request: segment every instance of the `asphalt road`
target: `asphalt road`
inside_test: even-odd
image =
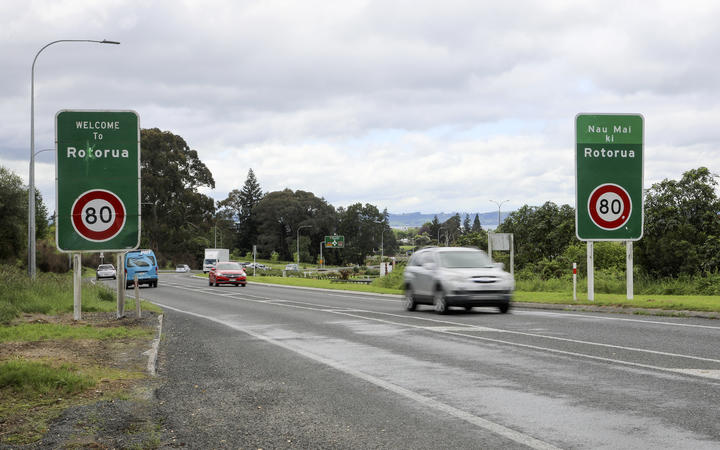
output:
[[[397,297],[267,286],[250,282],[247,287],[209,287],[207,281],[184,274],[162,274],[158,288],[141,288],[141,296],[162,306],[166,312],[158,371],[162,385],[157,391],[157,404],[171,444],[199,448],[487,448],[720,448],[720,323],[712,320],[514,309],[503,315],[492,309],[459,310],[443,317],[426,308],[406,313]]]

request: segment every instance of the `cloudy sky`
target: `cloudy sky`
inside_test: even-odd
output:
[[[27,181],[30,139],[30,76],[33,57],[44,44],[59,39],[120,40],[121,46],[63,42],[47,48],[37,60],[35,80],[35,128],[36,150],[54,147],[54,114],[61,109],[130,109],[138,112],[142,128],[160,128],[182,136],[213,172],[217,188],[206,192],[218,201],[243,184],[251,167],[265,192],[287,188],[311,191],[337,207],[365,201],[394,213],[413,212],[496,211],[490,200],[508,200],[503,211],[550,201],[574,205],[574,117],[578,112],[641,113],[645,118],[645,187],[703,165],[720,172],[720,1],[494,1],[472,0],[285,1],[5,0],[0,3],[0,163]],[[54,204],[54,153],[39,153],[35,180],[47,204]]]

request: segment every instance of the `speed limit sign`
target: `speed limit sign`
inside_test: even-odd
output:
[[[576,238],[586,241],[635,241],[641,239],[643,232],[644,216],[643,212],[644,120],[640,114],[577,114],[575,124],[576,139],[575,154],[575,199]]]
[[[75,201],[71,209],[72,213],[72,224],[76,232],[89,241],[98,242],[108,241],[117,235],[124,226],[126,215],[126,209],[121,199],[110,191],[99,189],[94,189],[81,194]]]
[[[57,249],[62,252],[100,252],[125,251],[139,247],[141,231],[140,199],[141,195],[140,174],[140,127],[138,115],[133,111],[106,111],[62,110],[56,114],[56,239]]]
[[[590,194],[588,201],[588,212],[591,219],[597,226],[605,230],[615,230],[627,223],[632,212],[632,203],[629,195],[624,188],[616,184],[608,183],[599,186]]]

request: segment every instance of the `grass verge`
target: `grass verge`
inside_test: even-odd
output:
[[[619,307],[628,308],[637,308],[660,309],[674,311],[684,310],[710,312],[720,312],[720,296],[682,295],[635,295],[633,300],[627,300],[626,294],[612,294],[596,293],[594,302],[586,301],[586,292],[578,293],[578,301],[573,301],[572,292],[516,291],[514,295],[514,300],[519,302]],[[365,292],[400,295],[404,292],[400,289],[380,287],[374,284],[368,285],[363,285],[347,283],[332,283],[328,280],[318,280],[307,278],[285,277],[258,277],[248,277],[249,282],[278,284],[284,285]]]

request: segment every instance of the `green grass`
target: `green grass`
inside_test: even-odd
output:
[[[0,389],[8,388],[15,392],[27,394],[46,394],[50,393],[69,394],[80,392],[96,384],[96,380],[91,377],[78,372],[75,368],[69,365],[63,365],[59,367],[53,367],[44,363],[17,359],[0,364]]]
[[[25,272],[13,266],[2,265],[0,269],[0,324],[7,323],[23,313],[38,313],[52,315],[73,312],[73,295],[72,273],[59,274],[38,272],[36,281],[31,281]],[[115,292],[102,284],[82,283],[82,312],[107,312],[116,310]],[[157,307],[145,302],[141,303],[144,310],[162,311]],[[132,290],[126,290],[126,304],[134,304],[131,298]]]
[[[44,323],[24,323],[20,325],[0,327],[0,342],[7,342],[28,341],[33,342],[45,340],[66,339],[100,339],[146,337],[153,335],[153,329],[118,327],[94,327],[87,325],[82,326]]]
[[[630,308],[646,308],[670,310],[686,310],[710,312],[720,312],[720,296],[680,295],[634,295],[633,300],[628,300],[625,294],[613,294],[595,293],[595,301],[588,301],[586,292],[577,292],[578,301],[573,301],[572,292],[538,292],[516,291],[514,297],[515,301],[537,303],[585,305],[625,307]]]

